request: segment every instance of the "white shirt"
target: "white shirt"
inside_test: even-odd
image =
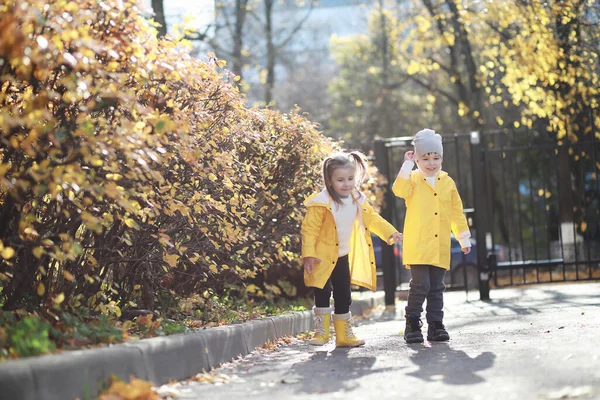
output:
[[[338,236],[339,246],[338,258],[349,254],[350,250],[350,241],[353,227],[357,214],[357,206],[351,195],[341,199],[343,204],[339,205],[333,201],[332,210],[336,226]]]

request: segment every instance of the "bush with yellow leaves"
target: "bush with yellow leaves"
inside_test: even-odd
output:
[[[320,185],[320,162],[338,146],[322,135],[297,109],[285,114],[267,109],[248,108],[219,60],[209,57],[204,60],[193,59],[179,42],[157,39],[154,27],[141,16],[137,3],[131,0],[90,1],[86,0],[5,0],[0,7],[0,183],[0,299],[5,309],[47,307],[57,304],[103,310],[120,317],[120,308],[135,305],[154,310],[157,300],[167,297],[183,298],[210,288],[217,293],[227,288],[243,293],[248,286],[252,295],[295,297],[302,283],[299,259],[299,230],[305,197]]]

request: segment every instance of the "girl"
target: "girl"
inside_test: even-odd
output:
[[[410,282],[406,310],[406,325],[404,337],[407,343],[419,343],[424,341],[421,331],[422,324],[420,319],[423,303],[427,299],[427,318],[428,326],[427,339],[431,341],[449,341],[449,335],[443,324],[443,298],[445,273],[450,267],[450,258],[451,230],[460,243],[463,253],[468,254],[471,246],[469,229],[463,211],[463,205],[454,182],[441,168],[443,156],[442,137],[429,128],[416,133],[413,143],[415,150],[406,152],[403,165],[393,186],[393,192],[397,196],[405,199],[407,209],[404,228],[407,238],[403,246],[403,260],[406,268],[411,270],[412,278]],[[416,161],[417,171],[412,171]]]
[[[376,268],[372,242],[370,234],[374,233],[390,244],[402,241],[402,235],[390,224],[375,212],[359,189],[367,173],[367,162],[364,156],[358,152],[337,153],[325,159],[323,165],[324,190],[309,197],[305,203],[308,209],[302,224],[302,251],[305,285],[314,287],[315,306],[313,310],[315,318],[315,332],[309,344],[316,345],[325,345],[329,340],[331,315],[330,298],[333,291],[335,313],[332,318],[336,335],[336,347],[355,347],[364,344],[364,340],[359,339],[352,333],[350,308],[351,302],[351,283],[376,291]]]

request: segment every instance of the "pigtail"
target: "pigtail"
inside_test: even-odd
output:
[[[365,156],[361,152],[357,151],[353,151],[349,153],[349,156],[353,158],[356,166],[356,171],[358,176],[356,180],[356,185],[358,191],[365,180],[368,174],[367,164],[367,160]]]

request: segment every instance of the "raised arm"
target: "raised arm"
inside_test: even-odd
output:
[[[392,187],[393,193],[397,196],[401,198],[407,199],[411,197],[413,192],[413,184],[411,180],[411,172],[413,169],[415,164],[413,151],[406,151],[404,158],[404,162],[402,166]]]

